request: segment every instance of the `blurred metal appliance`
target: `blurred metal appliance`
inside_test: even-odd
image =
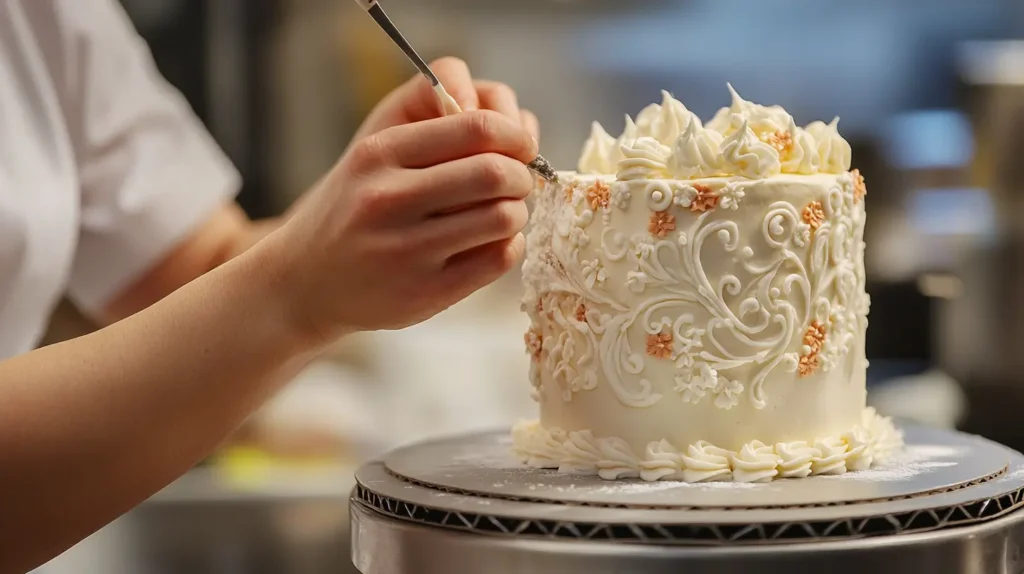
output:
[[[971,43],[962,47],[959,61],[965,105],[973,127],[976,151],[971,171],[971,185],[988,190],[992,205],[991,229],[958,255],[953,277],[948,278],[938,305],[940,327],[937,342],[941,366],[962,383],[971,406],[965,429],[992,437],[1018,449],[1024,448],[1024,430],[1019,423],[1015,407],[1024,405],[1024,41]]]
[[[319,467],[291,469],[273,468],[249,469],[242,472],[213,467],[196,469],[33,574],[355,574],[349,558],[347,500],[353,481],[351,468],[344,464]]]

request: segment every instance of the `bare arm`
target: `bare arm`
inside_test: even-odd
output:
[[[291,325],[279,277],[269,273],[270,243],[264,248],[256,249],[183,288],[152,307],[98,332],[0,363],[0,470],[0,548],[0,572],[22,572],[44,561],[121,514],[167,484],[210,452],[262,400],[300,367],[316,346]]]
[[[537,154],[535,142],[519,125],[495,113],[469,113],[387,129],[354,146],[292,218],[252,248],[145,309],[92,334],[0,363],[0,549],[0,572],[21,572],[45,561],[140,502],[183,473],[220,443],[245,417],[324,344],[355,330],[400,328],[428,318],[506,273],[523,253],[526,199],[534,181],[524,164]]]
[[[112,323],[141,311],[183,286],[244,252],[280,226],[286,217],[269,219],[257,222],[251,222],[237,204],[231,203],[221,209],[141,278],[116,297],[107,307],[100,320],[107,324]]]

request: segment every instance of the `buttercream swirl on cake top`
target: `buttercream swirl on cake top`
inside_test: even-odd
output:
[[[838,132],[838,118],[827,124],[817,121],[803,128],[797,126],[792,116],[781,106],[764,106],[745,100],[729,85],[732,103],[718,112],[706,125],[668,92],[663,91],[661,104],[653,103],[642,110],[635,122],[627,115],[625,129],[617,139],[609,135],[599,123],[594,122],[590,136],[584,145],[577,171],[582,174],[625,175],[630,179],[654,179],[658,178],[693,179],[718,176],[736,176],[759,179],[782,173],[809,175],[817,173],[839,174],[850,170],[851,146]],[[657,156],[658,169],[638,169],[638,158],[651,160]]]

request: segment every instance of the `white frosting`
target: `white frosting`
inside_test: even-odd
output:
[[[524,339],[531,357],[530,382],[540,409],[540,425],[521,427],[513,434],[517,453],[527,464],[610,479],[764,481],[861,470],[881,461],[903,442],[892,423],[866,408],[865,338],[870,300],[866,292],[863,237],[865,222],[862,181],[847,172],[849,147],[830,123],[801,130],[784,110],[745,102],[733,91],[733,106],[705,127],[669,95],[644,110],[615,140],[596,125],[580,164],[605,175],[560,174],[560,184],[543,183],[537,194],[523,269],[526,309],[532,326]]]
[[[671,96],[667,91],[662,91],[662,104],[651,104],[638,115],[636,123],[639,135],[652,137],[661,143],[667,145],[672,145],[680,135],[686,131],[692,123],[700,127],[700,120],[679,101]]]
[[[811,475],[812,460],[821,456],[820,452],[803,441],[785,443],[776,443],[775,452],[780,457],[779,470],[779,478],[801,478]]]
[[[764,106],[745,100],[729,85],[732,102],[730,106],[722,109],[705,125],[679,101],[663,90],[661,103],[652,103],[640,112],[635,123],[627,115],[625,130],[616,140],[595,122],[589,139],[585,143],[578,167],[579,173],[611,175],[620,170],[619,163],[624,157],[624,146],[632,147],[636,138],[651,138],[671,149],[664,159],[671,177],[686,179],[737,175],[749,178],[763,178],[779,173],[787,173],[808,175],[820,172],[838,174],[848,171],[850,167],[850,146],[838,133],[836,120],[829,124],[814,122],[804,129],[797,126],[792,116],[779,106]],[[652,173],[647,179],[665,177],[664,173]]]
[[[806,129],[807,134],[816,142],[820,161],[819,169],[823,172],[834,173],[841,173],[850,170],[852,153],[850,144],[839,134],[838,129],[839,118],[835,117],[828,125],[818,121],[809,124]]]
[[[818,456],[812,457],[811,465],[812,473],[816,475],[835,475],[847,472],[846,460],[849,454],[848,446],[840,437],[831,437],[831,438],[820,440],[815,443],[815,447],[819,452]]]
[[[732,99],[730,107],[721,109],[712,120],[708,122],[708,128],[713,129],[725,135],[730,135],[741,128],[744,122],[748,123],[750,128],[759,135],[787,129],[792,118],[781,106],[763,106],[743,99],[730,84],[726,84]]]
[[[771,146],[760,140],[749,126],[749,120],[743,120],[739,128],[731,135],[726,138],[721,145],[721,150],[727,172],[752,179],[765,178],[780,173],[781,165],[778,152]]]
[[[654,481],[664,479],[678,480],[682,478],[683,461],[682,456],[672,445],[664,440],[656,442],[651,442],[648,446],[643,459],[639,464],[641,478],[646,481]]]
[[[732,452],[716,447],[705,441],[699,441],[687,447],[687,454],[682,458],[683,464],[683,481],[690,482],[726,481],[731,479],[732,473],[731,460]]]
[[[697,121],[692,121],[686,131],[677,138],[668,161],[669,171],[672,176],[679,179],[689,179],[725,175],[722,156],[719,150],[723,139],[722,135],[718,132],[701,127]]]
[[[586,141],[578,163],[578,170],[582,173],[611,173],[615,167],[610,162],[613,148],[617,141],[609,135],[599,123],[595,121],[592,125],[590,138]]]
[[[618,163],[617,180],[626,181],[642,179],[652,179],[666,176],[666,163],[671,152],[670,148],[660,143],[657,139],[645,136],[637,139],[632,143],[622,145],[620,149],[623,157]]]
[[[782,460],[773,448],[757,441],[743,445],[739,452],[732,456],[733,481],[738,482],[769,482],[779,474],[778,468]]]
[[[544,452],[555,457],[536,457],[525,461],[528,465],[537,468],[557,468],[560,473],[583,475],[598,475],[607,479],[638,477],[645,481],[674,480],[689,482],[723,481],[744,482],[767,482],[782,478],[801,478],[813,475],[835,475],[868,468],[871,463],[856,468],[849,462],[858,459],[868,444],[902,439],[894,430],[890,419],[878,415],[871,409],[864,409],[866,426],[859,425],[847,430],[842,436],[860,436],[866,443],[854,446],[838,436],[820,440],[816,449],[805,442],[780,443],[770,446],[755,440],[744,444],[736,451],[719,448],[703,440],[689,445],[682,451],[666,440],[651,442],[639,457],[624,440],[616,437],[597,438],[589,431],[566,433],[558,429],[546,429],[536,421],[519,423],[513,432],[517,452]],[[556,445],[562,440],[560,454]],[[585,457],[579,457],[578,452],[588,453]]]
[[[861,427],[857,427],[843,434],[841,438],[846,443],[847,451],[846,467],[851,471],[866,470],[872,465],[874,451],[872,438],[865,429]]]
[[[821,157],[818,152],[817,143],[811,135],[805,130],[796,126],[794,121],[790,118],[791,122],[788,130],[792,138],[792,148],[782,162],[781,168],[784,173],[791,173],[809,175],[818,173],[821,163]]]
[[[601,458],[597,463],[598,475],[602,478],[608,480],[615,480],[625,478],[639,478],[639,460],[632,451],[628,443],[623,439],[616,437],[611,437],[598,442]]]

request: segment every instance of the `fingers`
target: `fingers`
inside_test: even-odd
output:
[[[517,96],[514,90],[508,86],[499,82],[478,80],[475,82],[481,109],[487,109],[496,111],[518,121],[535,139],[539,139],[539,123],[536,116],[530,111],[520,109]]]
[[[502,199],[526,199],[534,186],[534,178],[523,163],[499,154],[487,153],[446,163],[424,170],[406,172],[409,182],[408,188],[415,190],[417,198],[410,201],[410,209],[419,213],[437,215],[465,209],[478,203]]]
[[[520,111],[517,96],[514,90],[505,84],[498,82],[482,80],[476,80],[475,86],[479,99],[480,107],[498,112],[514,120],[519,120],[520,116]]]
[[[540,140],[540,134],[539,121],[535,114],[528,110],[520,110],[520,116],[521,124],[531,135],[536,140]]]
[[[413,241],[423,249],[440,256],[439,260],[443,261],[458,254],[498,241],[511,238],[524,229],[528,221],[529,215],[525,201],[503,199],[488,202],[450,214],[436,217],[425,222],[414,233]]]
[[[528,164],[537,154],[537,146],[535,140],[521,125],[493,111],[476,111],[390,128],[367,138],[356,147],[368,147],[376,150],[401,167],[417,169],[485,153],[498,153]]]
[[[429,65],[448,93],[452,96],[464,111],[470,111],[480,109],[481,103],[468,66],[464,60],[452,57],[446,57],[434,61]],[[433,91],[428,82],[428,88]]]
[[[412,123],[441,117],[445,115],[443,106],[429,81],[420,74],[416,74],[392,95],[400,104],[403,118]],[[439,59],[429,65],[447,91],[456,101],[465,112],[479,109],[479,100],[467,63],[457,58],[448,57]]]
[[[464,298],[495,281],[511,270],[522,258],[525,251],[525,237],[520,233],[511,238],[489,243],[451,257],[441,273],[440,290],[456,301]]]

